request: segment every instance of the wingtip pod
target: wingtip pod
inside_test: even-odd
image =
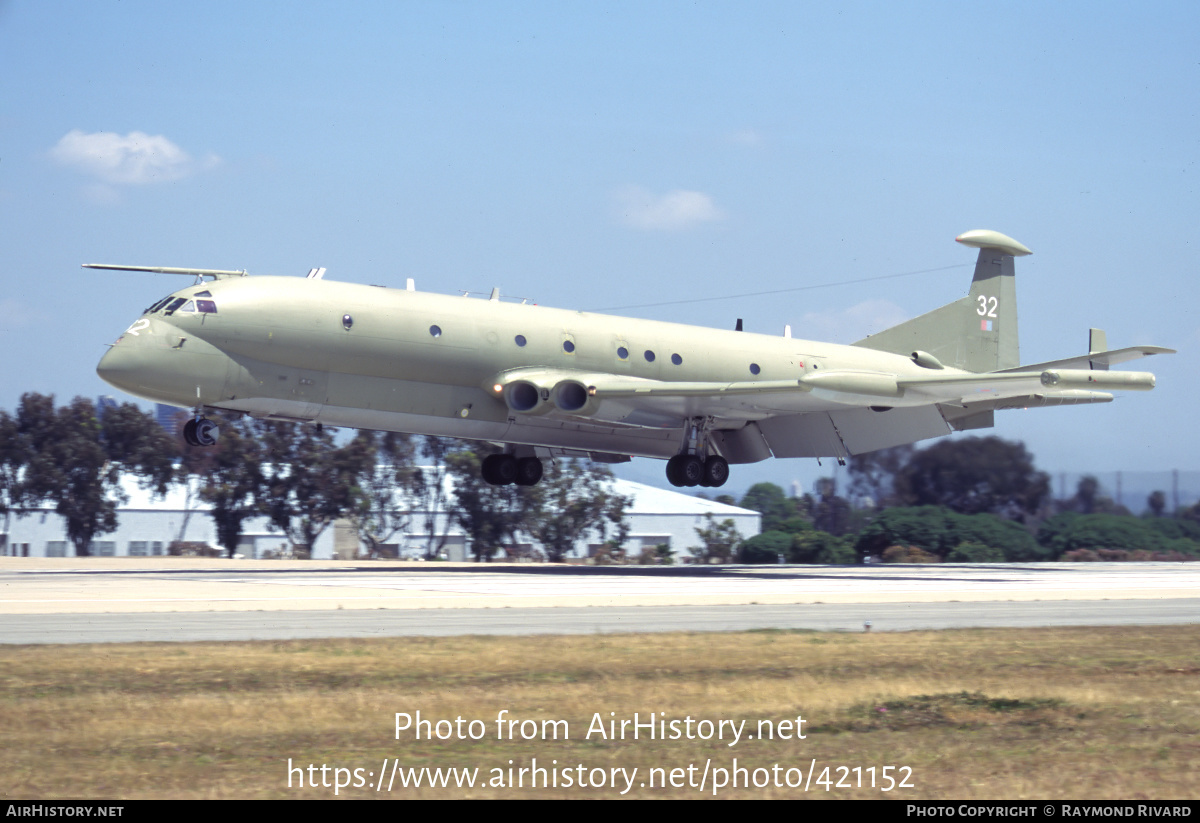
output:
[[[1024,245],[1010,237],[995,231],[987,230],[972,230],[959,235],[955,238],[958,243],[977,248],[991,248],[1013,256],[1025,256],[1033,253]]]
[[[1041,375],[1041,383],[1048,388],[1118,390],[1136,390],[1147,391],[1155,388],[1155,374],[1146,372],[1063,369],[1045,370]]]

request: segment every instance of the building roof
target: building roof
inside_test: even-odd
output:
[[[691,494],[663,489],[632,481],[614,479],[614,492],[634,498],[628,511],[632,514],[647,515],[694,515],[703,516],[709,514],[716,518],[723,518],[745,516],[759,516],[759,512],[696,497]]]
[[[632,499],[627,513],[634,515],[681,515],[702,517],[710,514],[715,518],[759,516],[759,512],[703,499],[687,493],[668,490],[632,481],[614,478],[612,482],[612,492]],[[119,511],[181,511],[208,512],[211,507],[196,494],[198,483],[194,478],[191,482],[192,494],[189,504],[186,485],[173,484],[164,496],[159,496],[151,489],[142,488],[135,476],[127,475],[121,478],[121,487],[128,500],[119,506]],[[34,509],[53,509],[53,504],[44,504]],[[452,491],[452,482],[447,478],[447,495]]]

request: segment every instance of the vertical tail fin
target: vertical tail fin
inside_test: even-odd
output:
[[[1013,239],[994,231],[976,230],[961,234],[956,241],[979,249],[974,275],[968,296],[855,343],[860,347],[906,355],[919,351],[930,352],[943,364],[973,372],[985,372],[1018,367],[1019,351],[1014,257],[1031,254],[1030,250]]]

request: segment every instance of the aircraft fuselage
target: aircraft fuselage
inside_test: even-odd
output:
[[[767,384],[845,368],[882,373],[924,373],[907,357],[848,346],[505,302],[300,278],[246,277],[199,284],[174,293],[180,299],[207,292],[217,311],[149,312],[132,325],[102,360],[98,372],[110,383],[145,399],[186,407],[204,406],[293,420],[637,456],[668,457],[679,452],[684,419],[714,414],[712,397],[668,398],[635,404],[609,399],[584,420],[559,414],[525,416],[514,412],[493,388],[496,376],[515,369],[604,374],[653,381],[715,383],[756,382]],[[765,417],[856,405],[862,397],[821,389],[731,397],[718,402],[721,425],[732,429]],[[887,405],[904,405],[903,398],[890,398]]]

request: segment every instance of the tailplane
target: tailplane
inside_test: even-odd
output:
[[[974,230],[958,236],[956,241],[979,249],[974,275],[968,296],[856,342],[856,346],[910,356],[930,352],[941,364],[977,373],[1016,368],[1019,364],[1018,324],[1015,281],[1014,257],[1032,254],[1026,246],[996,231]]]

